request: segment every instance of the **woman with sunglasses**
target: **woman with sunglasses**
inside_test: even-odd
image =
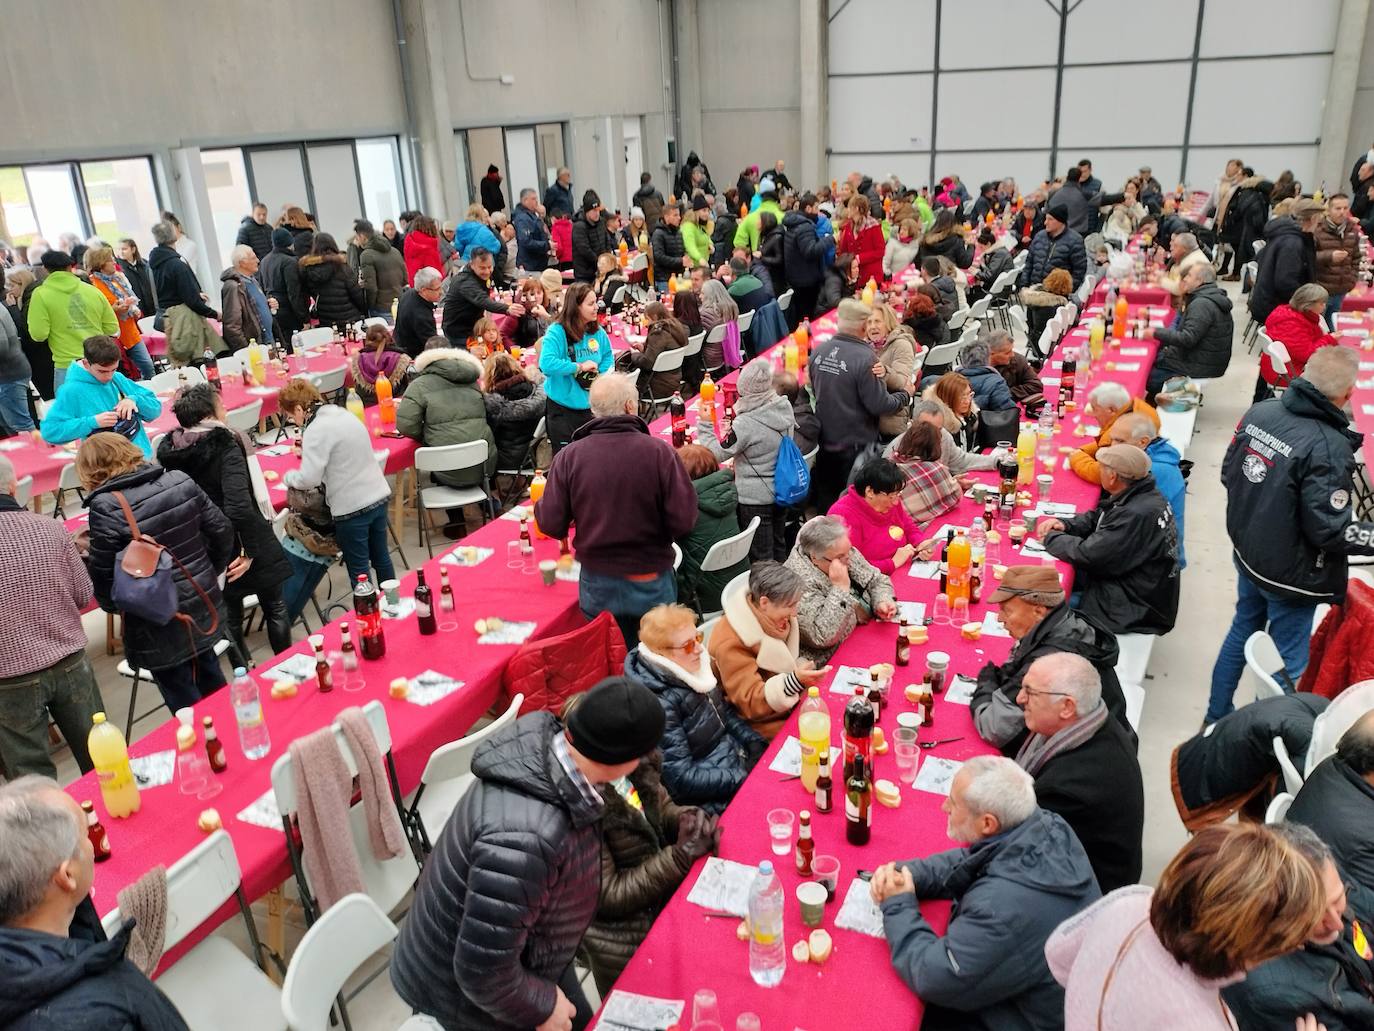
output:
[[[723,811],[767,745],[765,741],[726,699],[719,685],[696,624],[696,614],[684,605],[658,605],[640,618],[640,644],[626,656],[625,674],[653,691],[665,711],[665,729],[660,745],[663,755],[662,781],[675,802],[697,806],[715,815]]]

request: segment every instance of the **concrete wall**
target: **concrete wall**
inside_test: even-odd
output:
[[[1360,67],[1356,85],[1345,159],[1342,165],[1326,170],[1332,182],[1339,181],[1344,189],[1349,190],[1348,176],[1356,155],[1374,145],[1374,18],[1369,18],[1366,23]]]

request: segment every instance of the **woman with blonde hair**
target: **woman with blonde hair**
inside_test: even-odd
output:
[[[130,364],[136,369],[141,379],[152,379],[155,370],[138,325],[138,319],[145,314],[140,308],[138,298],[133,286],[115,261],[113,249],[105,245],[88,248],[84,255],[84,267],[89,274],[91,284],[97,288],[110,304],[118,320],[119,330],[117,339]]]
[[[875,303],[866,327],[866,336],[877,352],[876,375],[880,364],[882,378],[888,390],[912,393],[917,347],[912,329],[902,323],[897,314],[887,303],[879,301]],[[901,434],[910,423],[909,407],[880,417],[878,426],[881,440],[890,440]]]
[[[627,280],[621,272],[616,255],[610,252],[604,252],[596,258],[596,274],[592,285],[601,306],[606,312],[614,314],[624,309],[624,299],[616,301],[617,292],[627,285]]]
[[[75,469],[85,493],[89,519],[88,566],[97,601],[106,612],[123,612],[123,648],[130,665],[150,670],[170,711],[194,704],[226,683],[213,647],[226,630],[227,616],[219,584],[221,574],[240,575],[248,566],[235,557],[235,532],[232,523],[188,475],[148,462],[140,448],[116,432],[96,432],[85,439],[76,456]],[[171,574],[177,593],[177,615],[163,624],[132,611],[120,609],[113,595],[117,557],[131,542],[135,533],[154,538],[173,558]]]
[[[310,254],[313,246],[314,237],[317,227],[308,214],[298,206],[288,204],[277,221],[277,227],[286,228],[291,235],[293,251],[298,260]]]
[[[1242,980],[1249,969],[1302,947],[1326,909],[1326,894],[1320,875],[1299,849],[1264,825],[1243,823],[1211,826],[1190,839],[1165,868],[1154,889],[1142,885],[1120,888],[1063,924],[1049,937],[1044,950],[1052,974],[1065,988],[1065,1031],[1132,1031],[1139,1028],[1187,1028],[1191,1031],[1232,1031],[1236,1026],[1219,989]]]
[[[965,451],[974,452],[981,450],[978,441],[979,415],[972,386],[966,377],[956,372],[951,372],[943,375],[923,392],[923,398],[936,400],[944,406],[945,427],[952,435],[956,444]]]

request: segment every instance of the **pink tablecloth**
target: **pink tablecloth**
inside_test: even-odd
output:
[[[805,935],[794,893],[800,879],[790,858],[771,855],[765,817],[771,808],[812,809],[817,854],[836,855],[842,867],[836,901],[827,906],[822,924],[834,937],[834,953],[824,967],[790,961],[778,990],[755,986],[748,973],[748,944],[737,939],[737,919],[713,917],[686,899],[705,860],[683,882],[616,985],[620,990],[689,1002],[697,988],[712,988],[719,996],[724,1027],[731,1028],[738,1013],[758,1013],[765,1028],[850,1028],[861,1023],[854,1014],[883,1014],[882,1026],[916,1027],[922,1006],[892,969],[886,942],[834,926],[840,903],[859,869],[871,870],[885,861],[929,855],[955,846],[947,836],[942,796],[904,787],[902,805],[894,810],[875,805],[871,843],[859,848],[846,843],[842,798],[830,814],[818,814],[797,781],[785,781],[767,766],[788,735],[797,736],[795,712],[722,817],[721,857],[752,865],[765,858],[773,859],[786,891],[785,939],[789,946]],[[929,645],[913,649],[910,668],[899,669],[881,725],[890,742],[898,713],[911,710],[900,689],[920,678],[926,652],[939,649],[951,655],[951,673],[974,675],[987,662],[1003,662],[1013,642],[1007,637],[984,636],[974,643],[963,639],[955,626],[932,624]],[[968,707],[939,697],[933,727],[920,732],[921,741],[962,738],[921,754],[955,760],[995,751],[977,737]],[[1129,339],[1109,347],[1088,385],[1110,379],[1138,394],[1143,388],[1155,350],[1154,342]],[[858,628],[830,661],[835,668],[894,661],[895,629],[891,624],[874,623]],[[1057,452],[1050,500],[1074,504],[1082,512],[1096,503],[1099,489],[1068,472]],[[938,583],[899,572],[892,580],[899,599],[931,605]],[[1081,391],[1079,409],[1057,429],[1055,446],[1076,446],[1090,439],[1075,432],[1084,417]],[[928,900],[921,909],[939,933],[948,925],[949,903]],[[965,525],[981,511],[969,500],[934,523]],[[843,696],[825,692],[832,716],[832,742],[840,741]],[[1005,538],[1006,520],[997,521],[1003,535],[1001,564],[1044,561],[1020,557]],[[877,759],[877,777],[896,780],[895,761],[890,753]],[[1045,371],[1047,396],[1056,397],[1057,355]],[[993,608],[985,604],[972,607],[971,618],[981,618]],[[1067,587],[1072,581],[1072,569],[1057,563]],[[1067,340],[1077,346],[1085,337],[1085,331],[1074,331]],[[1144,355],[1120,355],[1119,349],[1145,350]],[[977,478],[992,483],[994,475],[986,472]]]
[[[142,339],[150,355],[158,356],[166,354],[167,338],[164,332],[152,328],[143,333]],[[218,320],[210,319],[209,322],[217,334],[222,334],[222,323]]]

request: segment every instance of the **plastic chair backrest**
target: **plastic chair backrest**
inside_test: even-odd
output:
[[[1315,718],[1305,768],[1305,776],[1310,776],[1316,765],[1333,753],[1340,737],[1364,714],[1374,708],[1374,680],[1366,680],[1348,687],[1333,699],[1325,710]]]
[[[236,353],[218,358],[216,362],[221,378],[241,377],[243,370],[248,364],[240,354]]]
[[[683,558],[683,554],[679,545],[675,542],[671,542],[671,547],[674,555],[673,568],[676,571],[681,565]]]
[[[720,323],[711,329],[705,338],[705,342],[718,343],[723,341],[728,327],[728,323]]]
[[[744,570],[729,581],[721,591],[721,602],[722,608],[728,600],[737,594],[746,591],[748,587],[750,571]]]
[[[991,302],[991,295],[985,294],[976,301],[970,308],[968,317],[975,320],[980,319],[986,315],[989,309]]]
[[[620,284],[611,297],[610,304],[615,305],[622,304],[625,302],[628,291],[628,284]]]
[[[678,370],[681,368],[688,349],[684,347],[662,351],[655,360],[652,371],[655,373]]]
[[[248,405],[230,410],[226,413],[226,422],[229,427],[246,433],[255,432],[258,427],[263,403],[262,399],[258,398]]]
[[[76,469],[75,461],[66,461],[62,465],[59,475],[58,491],[63,492],[70,490],[80,490],[81,484]],[[162,435],[158,437],[160,441]]]
[[[148,315],[137,320],[136,324],[140,332],[140,335],[145,336],[151,332],[156,332],[155,326],[156,315]]]
[[[1271,801],[1266,810],[1264,823],[1272,825],[1283,822],[1295,796],[1288,792],[1283,792],[1276,795]]]
[[[789,289],[776,299],[780,310],[785,312],[790,307],[794,294],[793,289]]]
[[[398,930],[382,909],[367,895],[356,893],[344,897],[319,918],[302,938],[293,955],[282,986],[282,1012],[291,1031],[324,1031],[329,1027],[330,1010],[348,978],[372,955],[396,938]]]
[[[335,368],[309,373],[306,378],[312,383],[321,394],[327,396],[336,393],[342,389],[345,383],[347,365],[341,365]]]
[[[709,572],[729,568],[748,556],[752,541],[760,521],[759,516],[754,516],[744,530],[735,535],[713,543],[701,562],[701,572]]]
[[[14,495],[18,504],[22,507],[28,507],[32,497],[33,478],[31,474],[17,481]]]
[[[637,367],[625,374],[627,378],[632,385],[637,385],[637,384],[641,370]]]
[[[455,472],[485,465],[488,452],[488,444],[484,439],[457,444],[417,448],[414,457],[414,466],[417,471],[440,472]]]
[[[523,700],[523,694],[517,694],[503,713],[486,726],[457,740],[441,746],[430,755],[420,779],[421,785],[428,785],[462,777],[470,772],[473,752],[484,741],[516,718]]]
[[[1280,767],[1287,790],[1295,795],[1301,788],[1304,782],[1303,776],[1298,770],[1287,750],[1286,744],[1281,736],[1275,736],[1272,743],[1275,757]]]
[[[374,326],[382,326],[390,329],[390,322],[385,317],[375,316],[366,318],[362,322],[363,331]]]
[[[707,620],[699,625],[698,630],[702,637],[702,645],[703,649],[708,648],[711,635],[720,618],[718,616]]]
[[[947,323],[947,328],[951,331],[960,329],[964,326],[970,315],[971,309],[967,308],[961,308],[952,314]]]
[[[737,327],[741,335],[750,328],[754,317],[754,313],[752,310],[740,314],[737,321]]]
[[[1260,681],[1261,686],[1256,693],[1256,698],[1281,696],[1286,693],[1278,675],[1285,673],[1285,664],[1272,638],[1266,631],[1260,630],[1251,634],[1244,646],[1244,653],[1247,665]]]
[[[813,471],[816,463],[819,451],[819,444],[802,457],[808,469]]]
[[[645,270],[648,266],[648,255],[640,251],[630,261],[627,267],[627,271],[631,272]]]
[[[231,838],[225,830],[219,828],[167,870],[167,900],[165,949],[171,950],[208,919],[234,894],[241,881],[241,873]],[[124,921],[117,906],[101,920],[108,936],[114,934]]]
[[[926,357],[925,366],[938,366],[952,364],[957,358],[962,345],[960,341],[955,341],[932,347]]]
[[[692,357],[700,353],[706,337],[705,331],[689,336],[687,344],[684,351],[684,358]]]
[[[300,331],[299,337],[303,348],[308,348],[320,345],[327,345],[334,340],[335,332],[332,327],[325,326]]]

